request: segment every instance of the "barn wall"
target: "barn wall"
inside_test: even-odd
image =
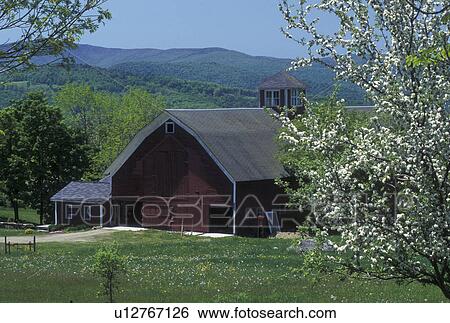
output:
[[[175,134],[165,134],[165,125],[163,125],[146,139],[112,178],[112,195],[114,204],[120,204],[121,215],[127,206],[137,201],[141,203],[135,209],[135,217],[144,227],[155,227],[163,229],[180,230],[182,226],[186,230],[192,230],[204,232],[208,231],[208,211],[211,204],[222,204],[226,199],[216,196],[231,195],[232,191],[232,184],[196,139],[179,126],[175,124]]]
[[[306,214],[302,213],[297,210],[291,210],[287,209],[286,204],[288,200],[284,193],[283,189],[272,180],[265,180],[261,181],[253,181],[237,183],[237,212],[236,216],[237,234],[245,236],[256,236],[262,232],[258,233],[258,221],[254,216],[256,208],[261,208],[263,213],[276,210],[280,221],[282,231],[295,231],[297,226],[303,222]],[[267,223],[263,223],[263,233],[268,233]],[[248,212],[250,208],[252,211]]]
[[[69,225],[73,226],[85,224],[85,225],[98,226],[101,224],[100,218],[100,213],[99,204],[85,204],[62,202],[56,202],[57,216],[57,223],[61,225]],[[102,226],[108,226],[110,219],[110,205],[111,204],[107,203],[102,204],[104,212],[103,217]],[[71,219],[67,219],[67,206],[69,205],[78,206],[80,210],[76,216]],[[91,220],[83,220],[82,215],[84,211],[84,207],[89,205],[94,206],[91,213]],[[53,212],[52,216],[53,222],[55,217]],[[53,201],[53,208],[55,208],[55,204]]]
[[[254,216],[257,208],[262,208],[262,212],[272,211],[272,201],[275,196],[277,187],[275,185],[273,180],[265,180],[263,181],[259,181],[241,182],[237,183],[237,196],[236,225],[237,229],[236,232],[238,235],[249,236],[257,236],[257,220]],[[248,212],[250,208],[253,212]]]

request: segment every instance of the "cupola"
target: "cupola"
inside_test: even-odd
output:
[[[259,86],[259,100],[261,108],[271,108],[278,112],[280,112],[281,107],[297,108],[298,113],[303,107],[301,97],[306,93],[306,88],[303,83],[293,76],[284,71],[279,73],[265,79]]]

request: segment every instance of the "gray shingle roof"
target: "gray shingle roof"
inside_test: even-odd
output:
[[[109,183],[101,182],[71,182],[65,187],[60,191],[50,198],[51,202],[52,201],[80,202],[84,201],[88,203],[97,203],[106,202],[109,198],[111,191],[111,186]]]
[[[227,175],[237,182],[270,179],[287,176],[286,172],[279,162],[276,157],[278,151],[275,139],[280,125],[263,109],[177,109],[167,110],[151,124],[139,132],[133,140],[110,167],[106,173],[112,175],[118,170],[137,148],[144,139],[166,121],[171,120],[181,126],[195,137]]]
[[[279,73],[269,77],[263,80],[258,89],[282,89],[297,88],[306,89],[306,85],[293,76],[289,75],[287,72],[283,71]]]

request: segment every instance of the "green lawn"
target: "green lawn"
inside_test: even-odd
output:
[[[231,238],[214,239],[197,237],[181,237],[177,234],[155,231],[134,233],[128,232],[118,232],[104,238],[104,242],[117,241],[123,254],[129,256],[129,273],[122,285],[123,291],[116,300],[120,302],[441,302],[445,300],[437,288],[412,284],[400,286],[393,282],[375,281],[365,281],[354,279],[340,280],[333,276],[327,277],[324,281],[315,284],[308,279],[303,278],[297,269],[302,260],[300,256],[286,250],[293,241],[282,239],[265,239]],[[38,244],[38,250],[35,254],[23,251],[9,256],[0,254],[0,302],[94,302],[103,301],[96,296],[98,282],[88,269],[91,262],[90,258],[95,252],[99,243],[66,243]]]
[[[39,224],[39,217],[36,211],[31,209],[27,209],[21,208],[19,210],[19,219],[23,222],[30,223]],[[10,208],[0,207],[0,221],[8,221],[8,219],[14,219],[14,212],[12,208]]]

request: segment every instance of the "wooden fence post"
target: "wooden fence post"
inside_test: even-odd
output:
[[[33,252],[36,252],[36,236],[33,236]]]
[[[7,253],[7,238],[5,235],[4,240],[4,249],[6,255]]]

